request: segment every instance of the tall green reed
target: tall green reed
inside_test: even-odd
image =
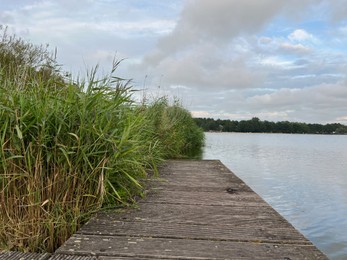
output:
[[[31,87],[19,89],[17,84],[1,82],[0,89],[1,153],[0,151],[1,219],[3,229],[0,234],[1,239],[11,248],[40,248],[51,251],[75,231],[85,216],[98,209],[104,204],[127,203],[142,188],[138,180],[146,176],[146,169],[160,159],[152,157],[152,140],[146,132],[144,119],[133,107],[128,87],[116,79],[96,81],[92,78],[90,82],[75,84],[71,83],[55,88],[47,82],[34,80],[29,82]]]
[[[203,140],[202,131],[195,126],[189,113],[177,104],[169,105],[165,98],[159,99],[150,104],[136,105],[132,99],[132,88],[127,81],[114,76],[120,62],[114,62],[111,74],[97,78],[97,68],[91,71],[86,80],[74,81],[63,77],[55,61],[45,49],[39,48],[5,34],[0,43],[0,214],[0,248],[27,251],[53,251],[77,230],[79,226],[101,207],[132,203],[135,195],[140,194],[142,189],[141,182],[151,170],[156,172],[158,164],[165,158],[176,158],[184,156],[194,149],[202,145]]]
[[[155,100],[146,107],[146,116],[153,131],[155,136],[160,142],[165,158],[190,158],[194,157],[198,158],[201,156],[202,148],[204,144],[204,135],[203,130],[196,125],[189,111],[184,108],[180,103],[179,100],[175,100],[172,105],[169,103],[168,98],[164,96]]]

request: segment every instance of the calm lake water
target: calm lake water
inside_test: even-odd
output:
[[[206,133],[206,146],[204,150],[203,159],[219,159],[231,170],[245,182],[331,259],[347,259],[347,136],[323,135],[260,134],[226,133]]]

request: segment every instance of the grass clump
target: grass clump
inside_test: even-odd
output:
[[[165,158],[199,158],[201,155],[202,147],[204,143],[204,134],[202,129],[197,126],[189,111],[182,107],[178,100],[174,100],[174,104],[170,105],[167,97],[163,97],[152,102],[150,106],[147,107],[146,111],[146,115],[149,119],[149,122],[156,138],[160,140],[163,152]]]
[[[141,179],[146,178],[148,170],[155,170],[160,162],[168,158],[180,158],[189,156],[194,151],[201,149],[203,142],[203,132],[195,124],[189,113],[177,103],[170,105],[165,97],[148,104],[137,105],[132,98],[133,89],[128,82],[114,76],[115,71],[119,63],[115,61],[112,72],[99,80],[96,76],[96,69],[91,72],[85,81],[73,81],[63,76],[53,56],[43,47],[37,47],[13,36],[9,37],[4,29],[0,43],[0,249],[42,252],[52,252],[76,231],[81,224],[102,207],[130,203],[136,194],[141,192]]]

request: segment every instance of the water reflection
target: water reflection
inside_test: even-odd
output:
[[[347,259],[347,219],[347,136],[299,135],[267,134],[206,133],[206,144],[203,159],[219,159],[241,178],[309,239],[332,259]]]

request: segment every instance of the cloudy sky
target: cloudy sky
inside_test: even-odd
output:
[[[118,71],[119,76],[133,79],[133,86],[138,89],[146,88],[146,96],[167,94],[178,97],[194,116],[241,120],[256,116],[263,120],[279,121],[286,120],[292,121],[325,123],[336,122],[347,123],[347,0],[195,0],[0,0],[0,24],[7,25],[10,31],[35,44],[49,44],[52,49],[57,48],[59,63],[63,65],[63,69],[75,73],[83,73],[98,63],[103,73],[110,71],[113,58],[124,59]]]

